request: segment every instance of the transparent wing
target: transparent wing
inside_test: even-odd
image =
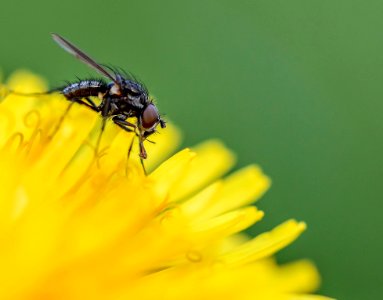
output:
[[[52,33],[52,37],[55,42],[61,47],[69,53],[71,54],[83,62],[111,80],[118,84],[116,78],[107,71],[101,65],[96,62],[82,51],[75,46],[71,43],[59,35],[54,33]]]

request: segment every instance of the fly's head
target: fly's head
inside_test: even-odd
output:
[[[166,123],[160,116],[156,106],[151,101],[142,111],[138,118],[138,124],[140,147],[140,157],[145,160],[147,157],[146,151],[143,142],[151,135],[156,132],[156,128],[159,124],[162,128],[166,128]]]
[[[165,128],[166,126],[166,122],[162,119],[161,118],[157,108],[151,101],[144,109],[138,119],[140,130],[143,134],[142,134],[144,138],[146,138],[150,135],[154,133],[156,131],[156,127],[160,124],[161,128]]]
[[[145,87],[136,81],[125,79],[119,76],[116,76],[118,84],[117,86],[115,83],[116,89],[119,89],[119,95],[115,94],[117,99],[119,111],[128,116],[135,116],[137,119],[137,129],[139,134],[140,144],[140,158],[146,158],[146,152],[142,142],[155,132],[158,125],[162,128],[166,128],[166,122],[162,119],[156,106],[149,97],[148,92]]]

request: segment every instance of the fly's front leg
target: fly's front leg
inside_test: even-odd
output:
[[[123,129],[129,132],[135,132],[135,130],[137,127],[136,125],[127,121],[126,120],[127,117],[124,115],[117,115],[112,118],[112,119],[114,123]]]
[[[143,144],[144,140],[144,138],[142,134],[140,132],[139,139],[139,143],[140,155],[139,153],[140,161],[141,165],[143,169],[145,175],[147,175],[146,168],[145,169],[144,159],[148,158],[147,157],[147,153],[145,148]]]
[[[124,115],[117,115],[113,117],[113,122],[120,127],[128,132],[135,132],[136,135],[139,139],[140,156],[140,160],[145,176],[147,173],[143,162],[143,158],[146,158],[146,153],[145,149],[143,145],[143,141],[142,136],[137,134],[135,131],[138,127],[136,125],[127,121],[126,120],[126,116]],[[128,160],[133,146],[133,139],[132,139],[128,152]]]
[[[117,115],[112,118],[113,122],[121,128],[128,132],[135,132],[136,126],[136,125],[126,121],[126,116],[124,115]],[[129,159],[133,144],[134,138],[133,140],[133,137],[128,150],[128,154],[127,156]]]

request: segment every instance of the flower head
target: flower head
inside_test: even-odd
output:
[[[262,219],[263,213],[251,204],[269,188],[270,181],[257,166],[250,166],[220,180],[234,162],[234,156],[219,141],[209,141],[191,150],[185,149],[161,163],[174,148],[179,140],[178,132],[173,125],[154,137],[156,145],[147,144],[148,155],[147,168],[152,171],[147,177],[140,166],[136,146],[128,158],[127,152],[134,135],[109,124],[103,134],[99,150],[95,156],[94,145],[99,133],[100,116],[76,104],[60,123],[68,102],[58,94],[34,97],[27,97],[9,93],[2,89],[3,99],[0,105],[0,181],[2,185],[0,192],[0,266],[0,299],[217,299],[319,299],[326,298],[307,294],[317,288],[319,281],[316,269],[310,262],[303,260],[279,267],[271,256],[295,240],[306,227],[304,223],[290,220],[265,233],[251,239],[240,232]],[[45,84],[39,77],[20,71],[9,80],[7,88],[25,93],[45,90]]]

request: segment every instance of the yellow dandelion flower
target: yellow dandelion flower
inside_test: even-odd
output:
[[[108,124],[102,139],[101,154],[95,157],[93,146],[98,134],[100,117],[80,105],[73,108],[55,132],[55,128],[68,102],[56,94],[37,97],[24,97],[7,93],[3,85],[0,107],[0,183],[0,299],[323,299],[327,298],[310,294],[319,285],[319,277],[314,266],[306,259],[279,267],[272,255],[295,240],[306,227],[305,223],[289,220],[268,232],[251,239],[240,233],[263,217],[263,213],[250,204],[268,189],[270,181],[257,166],[247,167],[223,179],[219,179],[233,165],[234,157],[219,141],[209,141],[192,150],[184,149],[160,164],[174,148],[179,138],[177,131],[172,125],[155,137],[156,145],[147,145],[149,156],[146,164],[151,173],[146,176],[139,163],[137,152],[127,158],[127,150],[133,135]],[[8,81],[7,88],[25,93],[46,90],[43,80],[26,72],[18,72]]]

